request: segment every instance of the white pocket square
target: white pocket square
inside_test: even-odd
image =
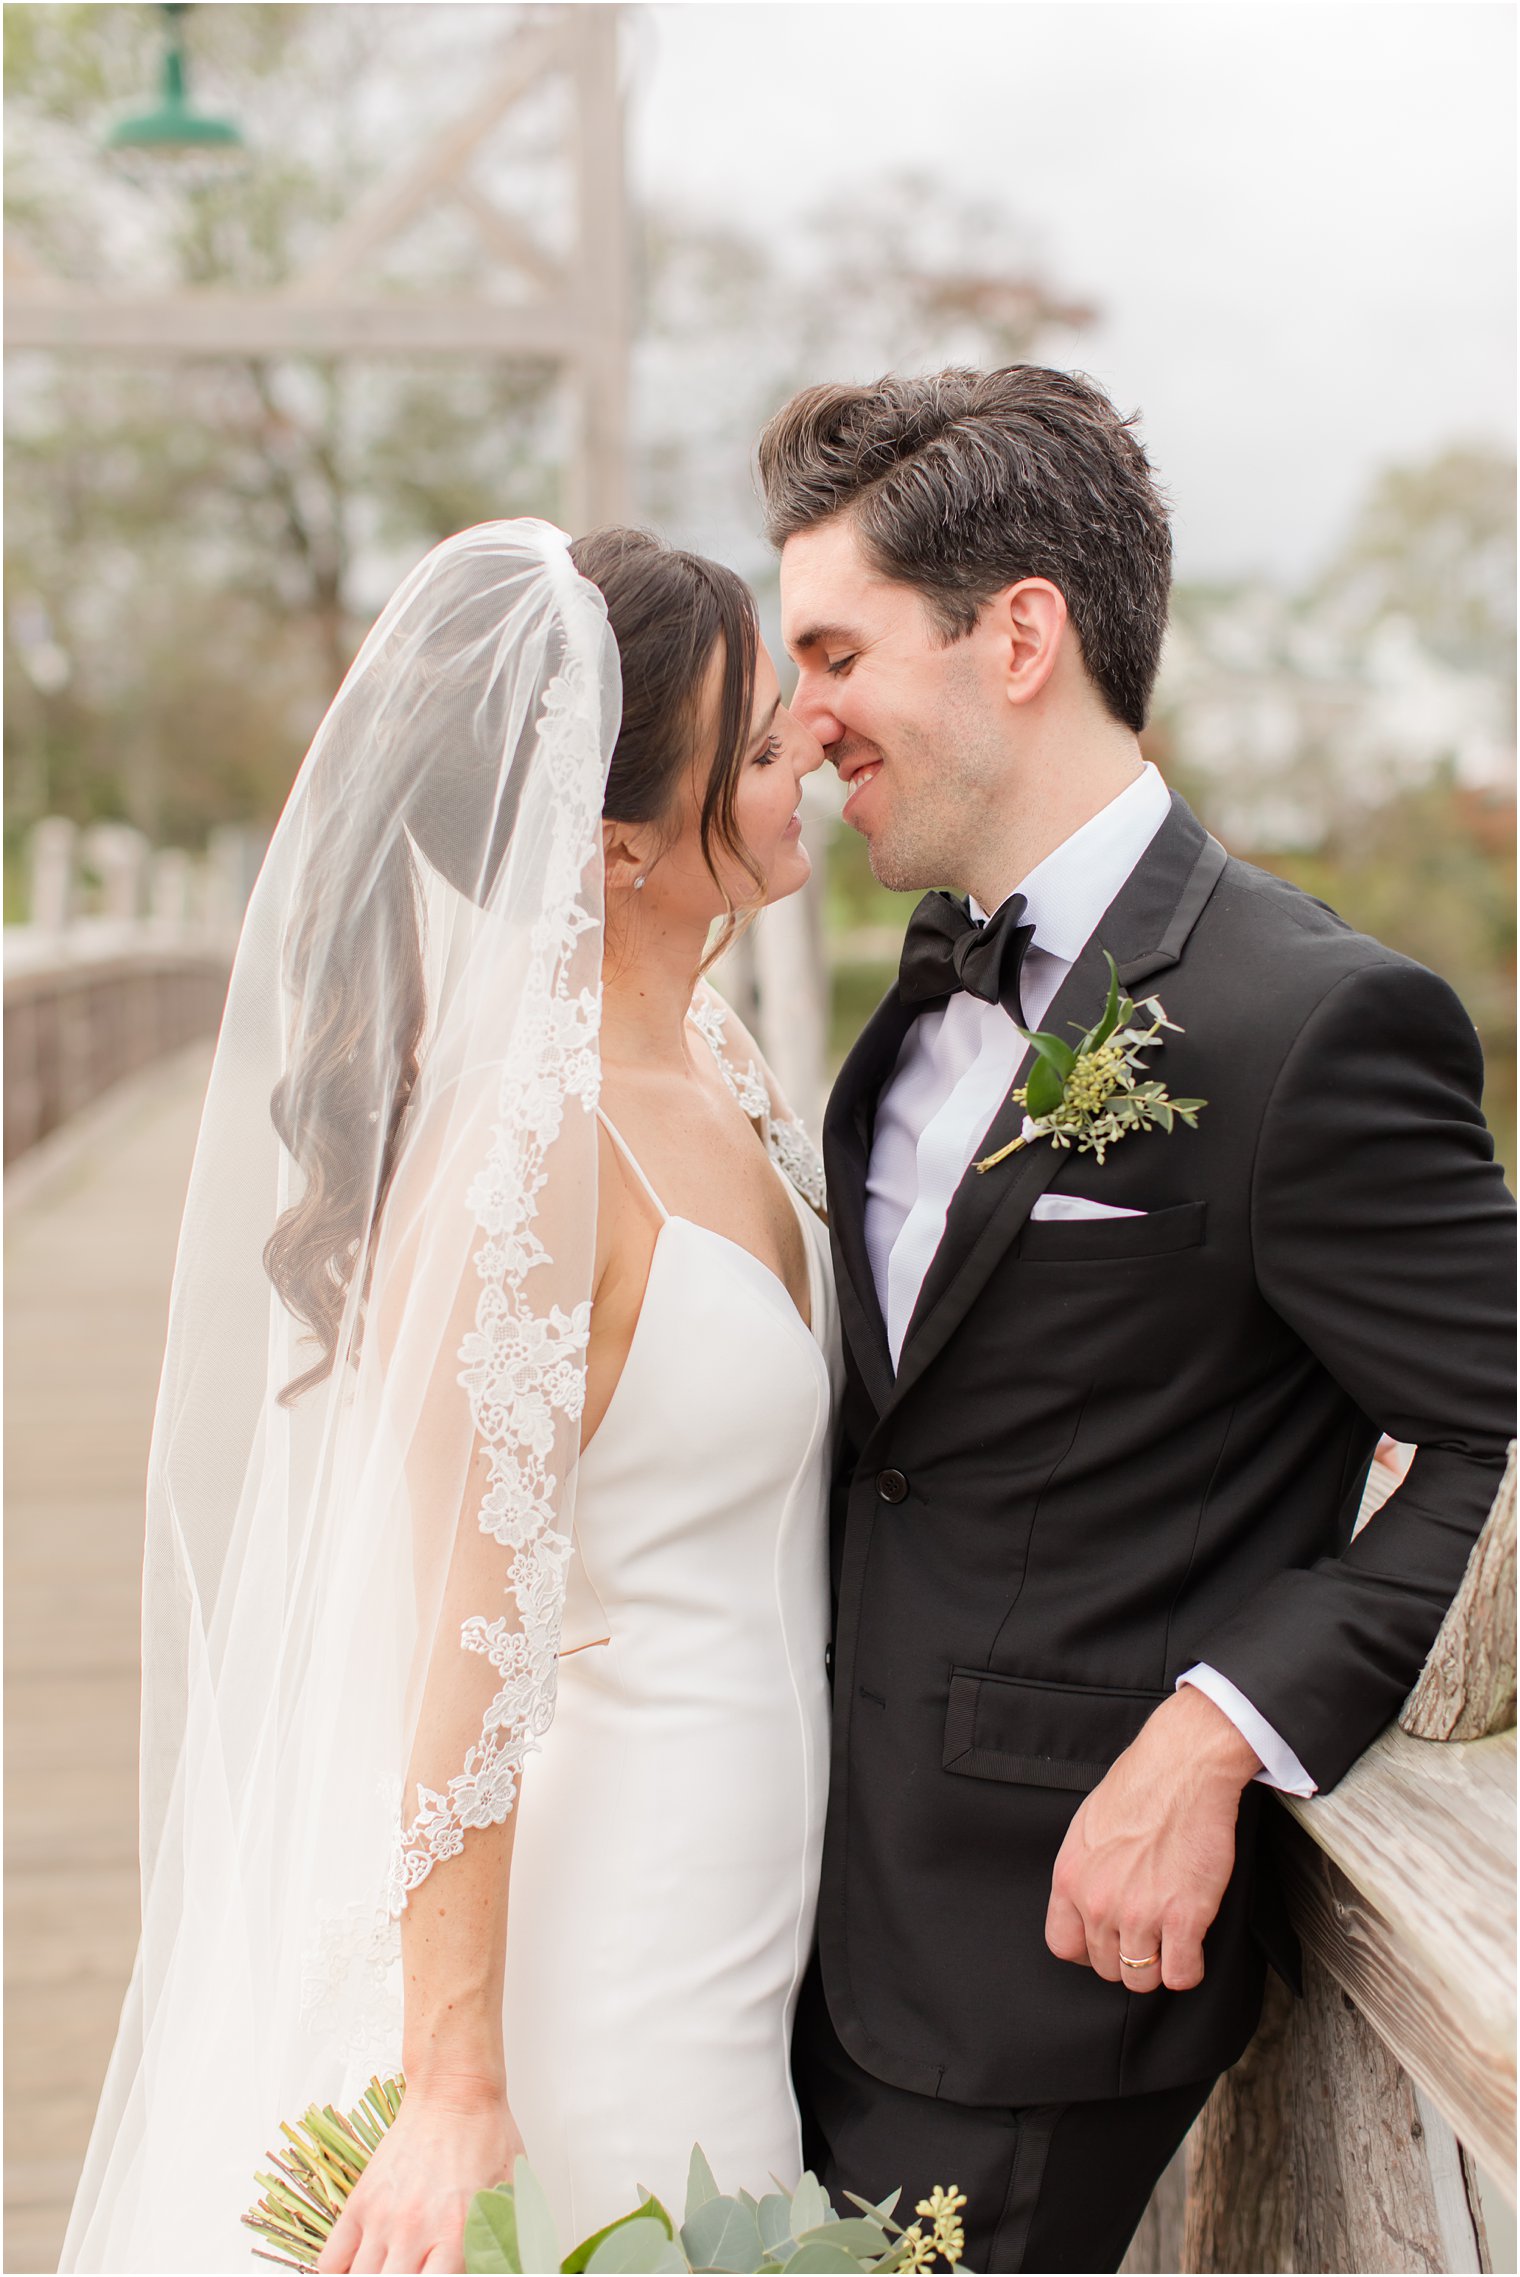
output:
[[[1136,1209],[1106,1204],[1073,1195],[1047,1193],[1039,1197],[1033,1204],[1030,1215],[1033,1220],[1060,1221],[1108,1219],[1141,1216],[1148,1213]]]

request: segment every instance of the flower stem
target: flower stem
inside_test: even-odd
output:
[[[981,1174],[995,1167],[1028,1142],[1024,1136],[1020,1136],[995,1153],[976,1162],[974,1168]]]

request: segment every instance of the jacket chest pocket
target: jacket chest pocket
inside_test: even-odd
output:
[[[1191,1201],[1139,1215],[1027,1221],[1017,1237],[1013,1253],[1022,1263],[1106,1263],[1176,1254],[1203,1244],[1208,1204]]]

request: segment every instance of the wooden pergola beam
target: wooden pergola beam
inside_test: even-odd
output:
[[[248,295],[204,292],[122,298],[65,292],[34,295],[11,290],[5,300],[6,347],[11,351],[102,352],[150,358],[289,355],[414,354],[575,359],[585,341],[579,315],[563,297],[515,306],[481,299],[386,297],[305,301],[286,294]]]
[[[142,360],[265,357],[427,356],[554,363],[574,389],[575,443],[567,473],[565,518],[575,530],[624,518],[627,511],[628,267],[616,5],[565,5],[516,31],[467,109],[358,206],[301,276],[280,292],[100,293],[48,273],[12,238],[6,246],[5,343],[7,351],[110,355]],[[540,246],[529,229],[486,195],[468,171],[505,114],[548,78],[563,75],[571,92],[568,132],[575,212],[574,249],[562,265]],[[519,299],[395,293],[364,284],[364,266],[440,203],[469,214],[490,254],[524,287]]]
[[[411,165],[394,178],[385,180],[362,202],[290,289],[297,298],[320,297],[339,291],[366,256],[395,238],[437,198],[450,192],[482,144],[521,98],[552,72],[567,65],[566,38],[559,24],[532,28],[515,34],[502,67],[493,75],[472,107],[436,138]]]

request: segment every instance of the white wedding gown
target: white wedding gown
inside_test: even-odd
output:
[[[810,1327],[775,1274],[743,1246],[667,1210],[624,1143],[607,1125],[662,1218],[641,1313],[612,1403],[581,1458],[557,1707],[551,1731],[524,1771],[512,1865],[505,2010],[508,2092],[532,2165],[547,2189],[563,2248],[635,2205],[640,2183],[681,2216],[691,2144],[701,2142],[723,2190],[766,2191],[773,2173],[790,2187],[801,2173],[799,2122],[789,2076],[790,2024],[812,1937],[827,1780],[827,1500],[830,1416],[839,1348],[826,1229],[787,1181],[808,1248]]]

